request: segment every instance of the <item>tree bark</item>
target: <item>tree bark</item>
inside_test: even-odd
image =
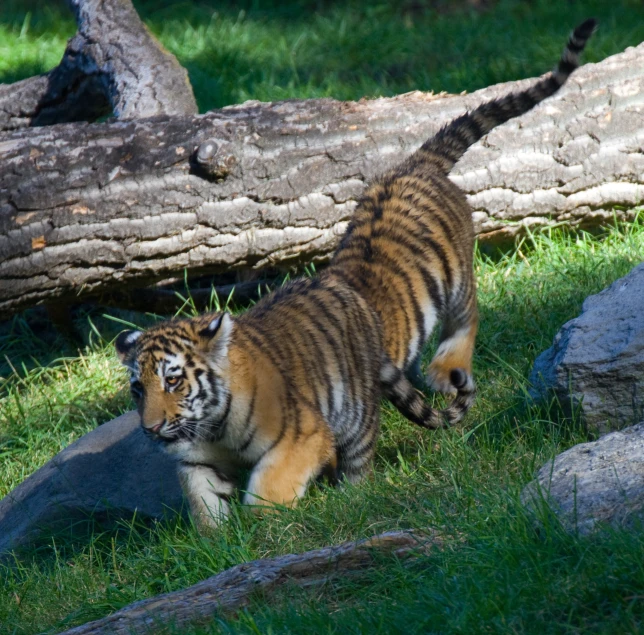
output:
[[[247,605],[258,592],[268,593],[287,583],[303,586],[320,585],[334,578],[355,571],[364,570],[373,564],[375,555],[394,555],[398,557],[408,557],[442,545],[442,538],[433,534],[424,535],[408,531],[399,531],[381,534],[369,539],[319,549],[303,553],[256,561],[236,566],[186,589],[136,602],[105,618],[65,631],[64,635],[126,635],[130,633],[159,632],[171,625],[176,631],[193,624],[206,623],[219,612],[229,612]]]
[[[252,102],[198,116],[176,116],[94,125],[74,124],[9,132],[0,138],[0,319],[37,303],[108,293],[182,275],[184,268],[197,275],[325,260],[335,247],[367,182],[408,155],[441,125],[482,102],[528,85],[533,79],[494,86],[469,95],[451,97],[411,93],[394,98],[344,103],[328,99],[271,103]],[[478,240],[495,244],[515,238],[527,227],[567,224],[591,227],[600,223],[633,219],[644,195],[644,44],[599,63],[579,69],[560,93],[524,116],[499,127],[468,151],[451,176],[469,195]]]
[[[130,119],[164,115],[190,115],[198,113],[196,102],[185,70],[180,66],[175,57],[163,49],[140,20],[130,0],[67,0],[78,24],[78,33],[69,41],[60,65],[48,73],[13,84],[0,86],[0,130],[10,130],[25,127],[77,121],[93,121],[112,112],[117,119]]]
[[[111,109],[103,84],[96,76],[88,76],[70,69],[65,72],[59,67],[51,72],[10,84],[0,84],[0,131],[4,131],[53,123],[81,121],[92,121],[110,113]]]

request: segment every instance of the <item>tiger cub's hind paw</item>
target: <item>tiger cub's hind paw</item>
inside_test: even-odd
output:
[[[437,392],[447,395],[454,396],[459,392],[473,392],[475,389],[475,384],[472,375],[463,368],[450,368],[432,362],[427,372],[426,379],[428,387]]]

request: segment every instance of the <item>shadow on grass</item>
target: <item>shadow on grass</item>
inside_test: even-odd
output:
[[[11,551],[0,554],[0,567],[14,568],[23,566],[27,563],[36,563],[45,568],[57,562],[64,561],[72,558],[74,553],[89,547],[107,549],[114,540],[121,542],[134,532],[143,537],[150,536],[153,529],[159,521],[149,518],[142,518],[135,515],[125,517],[117,511],[105,511],[97,514],[79,514],[53,526],[48,526],[36,537],[28,543],[17,547]]]
[[[18,376],[22,376],[34,369],[47,366],[63,358],[78,356],[82,350],[91,350],[96,346],[100,346],[112,341],[125,328],[146,328],[160,319],[154,316],[134,311],[111,309],[86,303],[70,308],[70,312],[74,334],[79,338],[75,340],[69,339],[59,332],[43,307],[37,307],[23,311],[4,322],[0,322],[0,381],[17,371]]]

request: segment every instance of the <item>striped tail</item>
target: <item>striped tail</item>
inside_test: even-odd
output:
[[[381,367],[380,380],[383,396],[390,400],[402,415],[414,423],[422,427],[432,429],[444,428],[459,422],[474,402],[475,394],[475,388],[469,386],[458,390],[456,397],[446,409],[440,410],[431,407],[426,403],[424,395],[414,387],[402,371],[398,368],[385,356]]]
[[[436,135],[425,142],[417,152],[410,158],[411,162],[429,162],[438,166],[447,175],[469,147],[497,126],[528,111],[543,100],[557,92],[571,74],[579,65],[579,55],[598,25],[595,19],[588,19],[576,28],[570,36],[556,68],[527,90],[511,94],[483,104],[477,108],[457,118],[442,128]]]

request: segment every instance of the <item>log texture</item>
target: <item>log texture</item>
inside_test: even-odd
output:
[[[368,539],[270,559],[259,560],[236,566],[186,589],[136,602],[105,618],[65,631],[64,635],[128,635],[132,633],[156,633],[172,626],[177,631],[194,623],[206,623],[219,612],[231,611],[247,605],[256,593],[267,593],[287,583],[305,586],[324,583],[337,576],[365,569],[373,564],[375,555],[394,555],[398,557],[406,557],[442,544],[441,538],[433,534],[424,535],[407,531],[400,531],[381,534]]]
[[[10,84],[0,84],[0,131],[13,130],[26,127],[65,122],[84,121],[93,121],[102,116],[109,114],[111,109],[102,82],[95,76],[86,76],[82,73],[70,70],[65,74],[59,65],[54,71]]]
[[[8,130],[31,126],[40,126],[63,122],[92,121],[111,112],[118,119],[131,119],[162,115],[189,115],[198,113],[197,106],[185,69],[180,66],[175,57],[163,49],[146,28],[129,0],[67,0],[78,24],[78,33],[69,40],[60,65],[48,73],[13,84],[0,85],[0,130]]]
[[[394,98],[342,103],[330,99],[268,103],[251,102],[199,116],[178,116],[93,125],[71,124],[8,132],[0,138],[0,319],[34,304],[114,291],[182,275],[184,268],[197,275],[325,260],[335,247],[368,180],[405,158],[442,124],[482,102],[527,86],[533,79],[494,86],[469,95],[451,97],[412,93]],[[454,171],[453,178],[469,195],[479,240],[499,243],[517,236],[526,227],[566,224],[590,227],[605,221],[633,219],[644,193],[644,44],[574,73],[564,90],[529,113],[498,128],[470,149]]]

